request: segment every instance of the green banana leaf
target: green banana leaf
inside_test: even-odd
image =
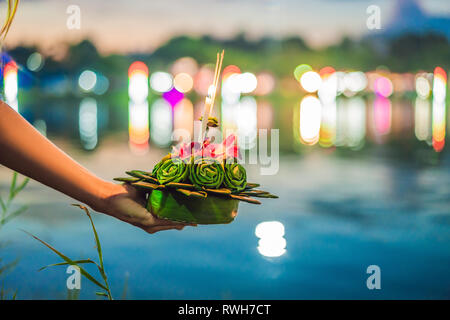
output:
[[[202,224],[226,224],[232,222],[236,216],[238,211],[239,200],[232,199],[213,195],[208,195],[205,197],[188,196],[188,189],[185,193],[172,190],[152,190],[149,196],[147,204],[147,209],[158,217],[180,222]]]

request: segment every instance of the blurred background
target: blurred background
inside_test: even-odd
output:
[[[445,136],[449,126],[447,74],[450,68],[450,4],[446,1],[395,0],[245,1],[89,1],[23,0],[1,53],[2,98],[59,147],[102,178],[111,179],[130,169],[149,170],[169,149],[174,129],[193,130],[193,121],[199,119],[213,74],[216,52],[225,49],[224,70],[214,110],[223,131],[230,128],[238,133],[242,150],[257,149],[258,128],[279,130],[280,169],[275,176],[261,176],[258,165],[246,165],[249,178],[281,197],[277,200],[264,201],[260,207],[241,203],[237,220],[228,226],[201,226],[180,232],[171,231],[150,235],[106,216],[95,215],[114,292],[133,299],[310,298],[450,298],[450,262],[450,158]],[[6,289],[25,299],[65,299],[65,268],[36,272],[39,267],[59,260],[17,229],[29,230],[74,257],[96,256],[87,219],[70,205],[71,200],[33,181],[20,195],[19,204],[29,204],[26,212],[0,229],[0,240],[9,242],[0,252],[5,262],[19,259],[14,269],[0,279]],[[382,290],[366,289],[366,267],[379,264],[382,276]],[[0,166],[0,194],[7,193],[12,173]],[[94,289],[84,280],[80,298],[95,298]],[[380,29],[369,27],[375,13],[379,13]],[[2,14],[7,11],[3,0],[0,4]],[[79,27],[73,22],[79,12]]]

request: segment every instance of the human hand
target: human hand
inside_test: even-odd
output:
[[[145,208],[145,198],[143,194],[133,186],[127,185],[122,185],[106,182],[102,189],[102,191],[98,201],[94,204],[90,206],[95,210],[109,215],[138,227],[152,234],[159,231],[173,229],[182,230],[186,225],[197,226],[194,224],[185,224],[157,218]]]

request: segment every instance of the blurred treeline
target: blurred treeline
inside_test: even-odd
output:
[[[310,48],[300,37],[290,37],[279,40],[268,37],[253,41],[248,39],[244,34],[239,34],[228,40],[220,40],[207,36],[199,37],[179,36],[172,39],[152,52],[126,55],[113,54],[104,56],[99,53],[94,43],[89,40],[84,40],[76,44],[67,45],[65,57],[58,61],[46,56],[44,67],[36,74],[37,78],[58,74],[71,75],[79,74],[80,70],[91,68],[111,77],[122,76],[126,73],[130,62],[137,59],[144,61],[149,67],[151,71],[167,69],[170,64],[178,58],[186,56],[194,57],[200,64],[209,63],[214,63],[216,52],[222,48],[226,50],[226,64],[234,64],[247,71],[257,72],[263,70],[268,70],[280,77],[290,75],[298,64],[306,63],[315,68],[331,65],[338,70],[360,70],[364,71],[373,70],[380,66],[384,67],[393,72],[416,72],[422,70],[431,71],[437,66],[441,66],[447,71],[450,67],[450,42],[445,36],[431,33],[425,34],[407,34],[394,38],[364,38],[360,40],[353,40],[349,38],[343,38],[340,43],[321,49]],[[26,61],[31,53],[38,51],[36,47],[19,46],[7,50],[8,54],[21,65],[26,66]]]

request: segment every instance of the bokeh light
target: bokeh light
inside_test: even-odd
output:
[[[443,150],[445,144],[446,124],[446,117],[445,102],[433,99],[432,114],[432,144],[435,151],[439,152]]]
[[[96,94],[98,95],[102,95],[106,93],[109,88],[109,79],[105,76],[99,73],[97,75],[97,80],[95,85],[92,91]]]
[[[181,129],[185,130],[189,133],[191,138],[193,137],[194,110],[192,102],[188,99],[184,98],[174,107],[174,130]]]
[[[43,56],[39,53],[38,52],[34,52],[28,57],[27,62],[27,68],[31,71],[37,72],[41,70],[44,64],[44,60]]]
[[[336,138],[336,111],[337,113],[336,106],[336,102],[337,101],[333,100],[322,104],[321,124],[320,128],[319,141],[320,146],[325,147],[331,147],[335,144]]]
[[[187,73],[178,73],[174,78],[173,82],[174,86],[178,91],[182,93],[186,93],[190,91],[193,87],[193,78]]]
[[[142,73],[143,74],[148,77],[149,73],[149,70],[147,66],[144,62],[140,61],[134,61],[130,66],[128,70],[128,76],[129,78],[136,74]]]
[[[391,101],[383,96],[377,96],[374,101],[373,108],[373,115],[375,131],[376,136],[386,135],[391,132],[392,114],[392,106]]]
[[[131,100],[136,103],[141,103],[147,99],[148,95],[148,89],[149,85],[148,76],[148,68],[143,62],[139,61],[134,61],[130,66],[128,71],[129,79],[128,92]]]
[[[431,91],[431,86],[429,81],[426,77],[421,75],[416,78],[415,85],[416,92],[419,97],[423,99],[427,99],[430,95]]]
[[[214,75],[214,71],[210,68],[206,66],[205,66],[201,68],[200,69],[194,78],[194,89],[196,93],[202,96],[206,96],[208,92],[209,87],[213,81]]]
[[[307,145],[311,145],[315,144],[319,140],[319,136],[321,123],[321,108],[322,108],[320,100],[316,97],[310,95],[303,98],[300,104],[300,119],[299,117],[300,125],[299,124],[301,142]]]
[[[337,92],[337,82],[338,80],[336,74],[336,73],[330,71],[329,69],[328,72],[323,75],[322,76],[322,83],[318,91],[318,96],[323,103],[331,103],[336,100]]]
[[[157,92],[163,93],[171,90],[173,86],[173,79],[172,75],[166,72],[153,72],[150,78],[150,85],[153,90]]]
[[[344,98],[337,99],[337,118],[336,141],[336,146],[343,146],[355,149],[359,148],[363,146],[366,133],[366,104],[363,98],[356,96],[348,99]]]
[[[241,92],[244,93],[250,93],[256,89],[257,85],[257,79],[256,77],[253,73],[247,72],[235,76],[238,82],[238,86]]]
[[[191,57],[182,57],[174,62],[172,66],[170,72],[174,75],[182,73],[186,73],[192,77],[194,77],[198,71],[198,65],[196,61]]]
[[[170,145],[171,141],[172,127],[172,107],[166,100],[162,99],[158,99],[152,104],[150,114],[150,136],[152,141],[157,145],[161,147],[165,147]]]
[[[17,99],[18,91],[18,69],[17,64],[13,61],[9,61],[4,67],[3,73],[4,89],[4,94],[7,102],[14,110],[19,111],[18,104],[18,97]]]
[[[270,94],[274,89],[275,87],[275,79],[273,75],[271,73],[267,72],[262,72],[256,75],[257,82],[257,86],[254,92],[255,95],[262,96]]]
[[[310,66],[306,64],[301,64],[296,67],[294,71],[294,76],[297,81],[301,81],[300,80],[303,74],[309,71],[313,71],[312,70],[311,66]]]
[[[243,149],[252,149],[256,145],[257,131],[257,104],[255,99],[251,96],[247,96],[242,98],[239,105],[239,113],[237,118],[238,136],[238,140],[239,146]]]
[[[430,140],[431,136],[431,106],[430,101],[419,96],[415,100],[415,118],[414,122],[415,126],[415,135],[419,141],[426,141]]]
[[[145,100],[138,103],[131,100],[129,102],[129,145],[132,152],[136,154],[141,155],[147,153],[149,147],[148,143],[149,137],[149,111],[148,102]]]
[[[183,93],[178,91],[176,88],[172,88],[170,91],[163,93],[162,97],[172,106],[174,106],[184,98],[184,94]]]
[[[319,90],[322,83],[322,80],[320,76],[317,72],[313,71],[307,71],[302,75],[300,79],[300,83],[304,90],[310,93],[311,93],[315,92]]]
[[[240,74],[241,72],[240,68],[238,66],[234,65],[228,65],[227,68],[226,66],[222,72],[222,79],[223,81],[227,79],[227,77],[233,74]]]
[[[93,150],[97,146],[98,140],[98,118],[97,103],[95,99],[91,98],[85,98],[81,100],[79,110],[79,130],[80,138],[82,146],[85,150]]]
[[[79,87],[84,91],[88,92],[92,90],[95,86],[97,82],[97,76],[95,72],[90,70],[84,70],[80,75],[78,81]]]
[[[382,76],[380,76],[375,80],[374,85],[374,90],[376,94],[386,98],[392,95],[393,91],[393,85],[390,79],[386,77]]]
[[[239,82],[238,78],[239,74],[234,73],[230,75],[223,80],[221,90],[222,99],[228,104],[233,104],[238,102],[240,98],[241,94],[239,86]]]
[[[368,83],[367,78],[363,72],[359,71],[354,71],[356,72],[350,72],[346,74],[345,75],[343,80],[345,88],[343,93],[347,96],[351,96],[359,92],[363,91],[366,87]]]
[[[432,141],[433,147],[437,153],[443,150],[445,144],[446,118],[446,109],[445,105],[446,91],[447,76],[445,71],[440,67],[436,67],[434,71],[433,88],[433,98],[432,121]]]
[[[442,102],[445,100],[446,94],[446,90],[447,76],[445,71],[440,67],[436,67],[434,71],[433,88],[433,97],[434,101],[438,102]]]

